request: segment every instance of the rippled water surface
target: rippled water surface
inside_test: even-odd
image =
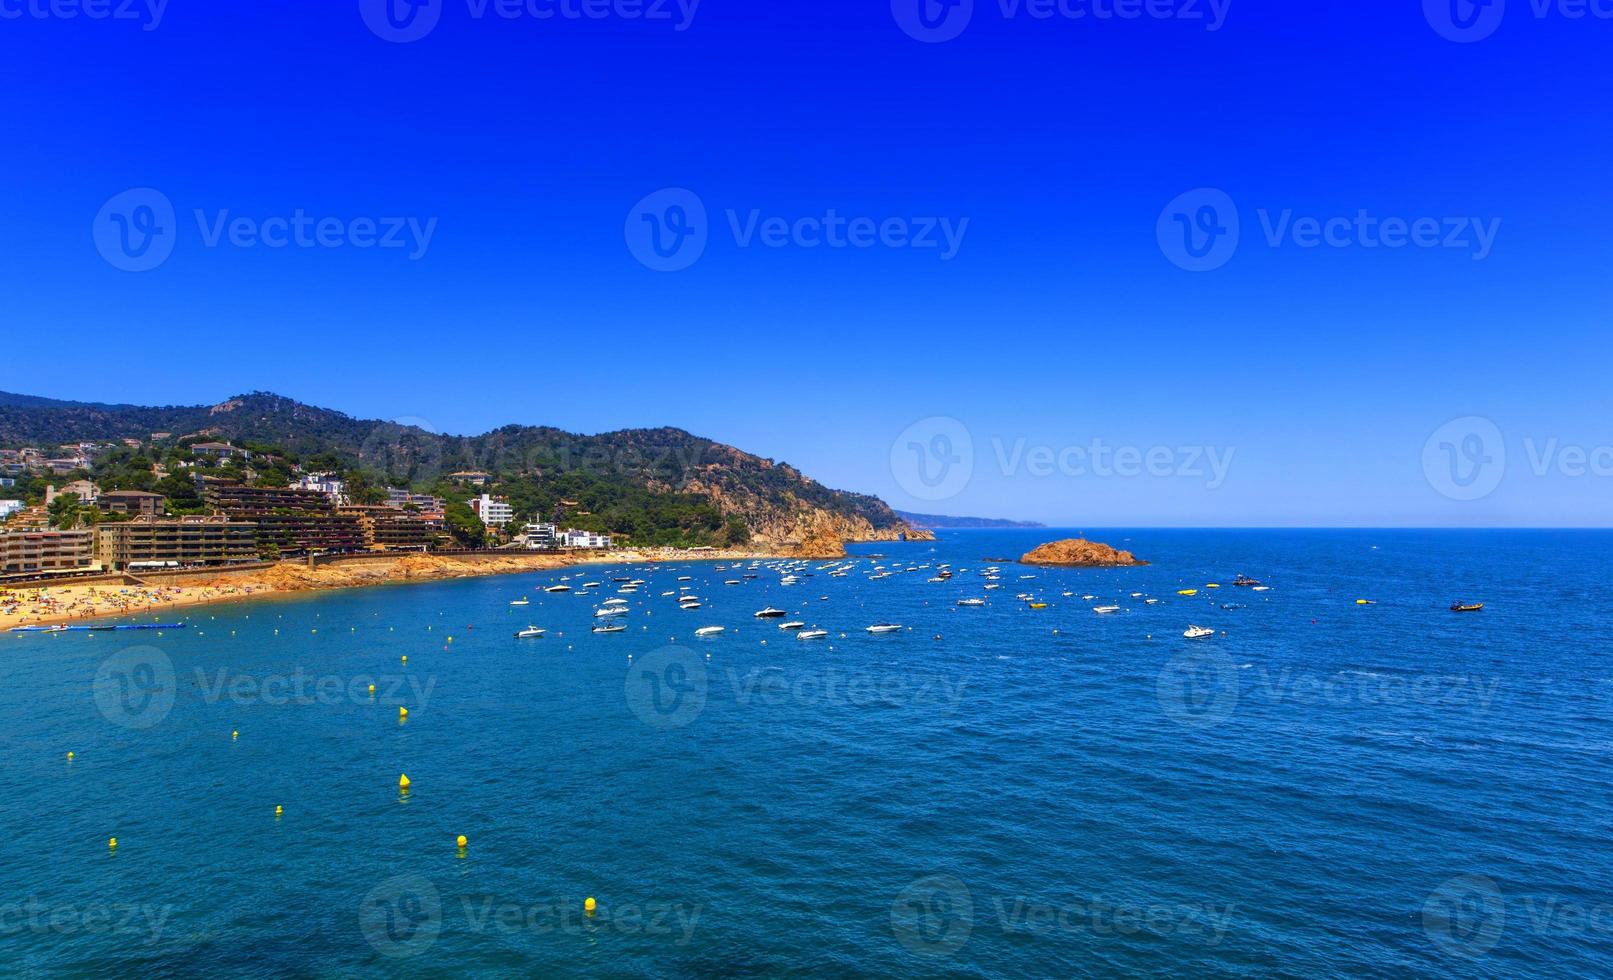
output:
[[[1095,536],[1154,560],[1148,568],[1050,571],[1001,562],[1001,589],[984,590],[984,559],[1013,557],[1058,534],[1040,530],[946,533],[940,542],[868,546],[840,579],[813,561],[795,586],[765,565],[600,568],[339,592],[190,610],[186,630],[0,636],[0,971],[10,975],[819,975],[965,976],[1162,974],[1605,975],[1613,969],[1613,854],[1609,854],[1613,684],[1606,645],[1613,535],[1587,532],[1108,531]],[[617,634],[592,635],[593,611],[623,576],[646,578]],[[806,642],[750,614],[770,604],[831,636]],[[595,596],[543,592],[562,578],[605,583]],[[1272,585],[1265,593],[1231,586],[1240,571]],[[666,591],[699,595],[704,608],[683,612]],[[1182,638],[1190,623],[1225,632],[1203,641]],[[1455,599],[1486,602],[1480,614],[1448,612]],[[879,637],[862,628],[883,620],[905,628]],[[513,639],[529,623],[549,630],[543,639]]]

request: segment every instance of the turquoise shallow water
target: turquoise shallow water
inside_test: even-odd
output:
[[[1609,844],[1613,684],[1604,643],[1613,534],[1588,532],[1132,531],[1096,534],[1156,563],[1126,570],[1031,570],[1004,563],[1001,590],[982,590],[981,558],[1021,554],[1050,532],[958,532],[932,543],[878,546],[892,577],[869,581],[873,560],[784,587],[768,568],[735,587],[712,564],[589,570],[571,580],[644,577],[622,635],[589,634],[596,599],[542,593],[562,572],[359,590],[191,611],[185,631],[0,637],[0,973],[27,976],[661,975],[1606,975],[1613,966],[1613,858]],[[833,633],[804,643],[749,614],[770,604]],[[660,594],[683,585],[707,601],[688,613]],[[1264,594],[1230,586],[1239,571],[1272,584]],[[941,561],[969,571],[941,584],[926,581]],[[861,628],[886,618],[912,629],[871,637]],[[1182,638],[1190,622],[1227,631],[1207,641]],[[1456,598],[1486,601],[1480,614],[1448,613]],[[511,638],[528,621],[551,631],[541,641]],[[1038,611],[1013,598],[1024,590],[1050,602]],[[709,641],[691,635],[710,623],[730,630]],[[991,597],[987,608],[956,608],[970,594]],[[1104,617],[1089,609],[1108,598],[1124,608]]]

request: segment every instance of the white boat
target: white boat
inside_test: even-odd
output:
[[[693,610],[702,608],[702,604],[697,601],[686,602],[680,603],[680,609],[687,610]]]
[[[1094,612],[1100,614],[1107,614],[1120,611],[1121,607],[1117,605],[1105,605],[1092,608]]]
[[[562,584],[546,587],[544,592],[551,593],[563,593],[572,591],[571,586]]]
[[[792,630],[803,629],[806,624],[800,621],[790,621],[779,624],[779,630]]]
[[[595,618],[604,618],[629,614],[630,610],[624,607],[606,607],[595,610],[594,614]]]
[[[805,640],[821,638],[829,635],[829,631],[822,629],[802,630],[797,636],[797,640]]]
[[[587,582],[583,583],[582,588],[597,588],[602,586],[602,582]]]
[[[716,635],[724,632],[726,627],[720,626],[708,626],[699,628],[695,632],[695,636],[707,636]]]
[[[754,618],[776,618],[786,616],[786,611],[769,606],[753,614]]]
[[[1198,626],[1190,625],[1183,635],[1187,638],[1191,638],[1195,639],[1213,636],[1216,632],[1212,629]]]
[[[982,598],[965,598],[957,601],[957,606],[974,607],[984,606],[988,603]]]
[[[602,605],[607,607],[620,606],[626,606],[629,604],[627,600],[618,598],[611,598],[603,601]]]
[[[885,623],[879,623],[866,628],[866,632],[877,634],[895,632],[902,629],[901,625]]]
[[[727,586],[732,586],[741,584],[741,581],[737,579],[728,579],[730,580],[725,580],[724,585]]]
[[[511,606],[525,606],[529,605],[529,599],[524,597],[517,600],[513,600],[508,604]]]
[[[1158,604],[1160,600],[1156,598],[1149,598],[1144,600],[1145,604],[1150,605]]]
[[[592,628],[592,633],[612,633],[624,631],[628,628],[624,624],[616,623],[609,623],[596,626]]]
[[[676,581],[688,581],[692,580],[692,576],[678,576]]]
[[[532,638],[544,636],[546,630],[530,626],[514,634],[516,638]]]
[[[1270,591],[1271,587],[1262,585],[1250,587],[1253,592],[1261,592]]]

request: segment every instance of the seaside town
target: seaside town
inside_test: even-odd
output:
[[[101,574],[215,568],[309,556],[495,549],[550,552],[602,551],[613,547],[610,533],[567,526],[567,519],[593,516],[576,500],[558,500],[549,514],[522,513],[506,498],[488,491],[494,479],[488,472],[458,471],[437,480],[435,493],[373,483],[357,471],[344,470],[335,458],[295,461],[272,447],[248,446],[157,432],[146,442],[130,438],[117,443],[78,442],[47,451],[39,448],[0,449],[0,584],[37,583]]]

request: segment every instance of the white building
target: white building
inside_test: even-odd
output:
[[[556,525],[549,523],[529,523],[523,526],[522,534],[524,547],[529,550],[547,550],[555,548],[558,543]]]
[[[344,482],[331,474],[305,474],[293,486],[297,489],[318,491],[326,495],[334,504],[343,505],[347,503]]]
[[[443,512],[446,503],[441,499],[427,494],[418,494],[406,489],[394,488],[388,488],[388,506],[400,509],[411,505],[422,511],[431,512]]]
[[[488,526],[501,527],[513,519],[513,509],[507,502],[496,499],[485,493],[469,502],[470,507],[483,524]]]
[[[611,545],[611,536],[588,531],[571,529],[561,533],[561,547],[587,549],[609,549]]]
[[[14,513],[23,509],[24,504],[23,501],[15,499],[4,499],[0,501],[0,521],[2,521]]]

